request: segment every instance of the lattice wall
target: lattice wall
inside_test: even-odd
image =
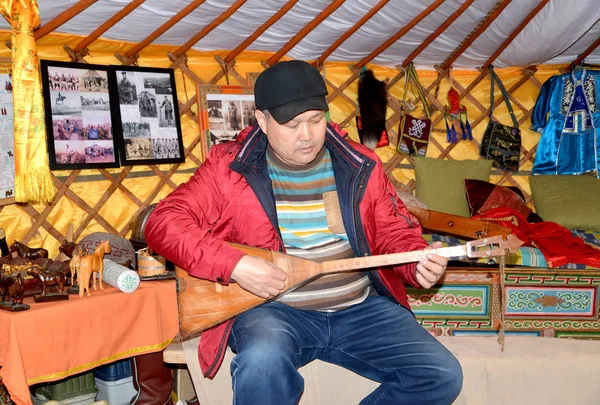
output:
[[[182,164],[123,168],[111,170],[105,169],[52,173],[57,192],[51,205],[45,206],[22,204],[0,207],[0,217],[9,231],[9,241],[16,239],[31,246],[42,246],[50,250],[53,258],[58,252],[58,247],[65,238],[68,222],[74,225],[74,241],[94,231],[104,231],[129,237],[132,225],[140,213],[150,204],[159,200],[188,178],[202,160],[200,143],[201,135],[198,123],[197,84],[224,84],[224,72],[217,68],[225,66],[224,61],[217,57],[211,68],[189,69],[185,53],[178,58],[171,54],[167,54],[176,73],[185,148],[186,163]],[[434,130],[426,156],[444,159],[477,159],[480,140],[487,122],[490,78],[483,72],[450,72],[439,69],[435,71],[419,71],[431,108]],[[523,133],[523,147],[521,157],[522,173],[494,173],[493,181],[499,184],[519,186],[529,198],[528,177],[539,136],[528,130],[531,111],[542,83],[558,70],[545,68],[543,73],[532,68],[503,70],[498,72],[510,94]],[[402,69],[393,70],[374,67],[376,77],[388,82],[389,102],[387,127],[392,145],[378,151],[395,186],[414,190],[415,184],[411,158],[394,152],[401,113],[400,106],[404,85]],[[355,125],[358,71],[351,67],[326,65],[325,76],[328,85],[332,119],[342,124],[353,138],[357,139]],[[447,144],[442,112],[450,82],[460,92],[462,104],[466,105],[475,140]],[[239,74],[234,62],[227,65],[229,84],[247,84],[245,75]],[[510,122],[498,92],[494,116],[506,124]],[[149,171],[154,175],[140,177],[140,172]],[[124,64],[135,61],[123,59]]]

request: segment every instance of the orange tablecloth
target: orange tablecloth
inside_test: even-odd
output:
[[[130,294],[124,293],[106,284],[103,290],[91,291],[91,297],[71,295],[69,300],[49,303],[34,303],[32,297],[24,300],[31,306],[30,310],[19,312],[0,311],[0,375],[14,402],[28,405],[32,404],[28,386],[39,383],[59,380],[120,359],[164,349],[179,331],[175,281],[160,281],[142,282],[137,290]]]

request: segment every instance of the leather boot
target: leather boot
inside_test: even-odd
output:
[[[130,404],[141,405],[173,405],[171,398],[173,380],[172,371],[163,364],[163,352],[158,352],[136,356],[131,358],[131,364],[133,375],[133,384],[137,394],[131,399]]]

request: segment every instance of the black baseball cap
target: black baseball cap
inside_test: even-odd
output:
[[[255,83],[254,92],[256,108],[260,110],[268,110],[271,116],[280,124],[284,124],[303,112],[310,110],[316,110],[329,111],[326,96],[328,92],[324,81],[318,70],[308,62],[297,60],[280,62],[268,68],[259,75]]]

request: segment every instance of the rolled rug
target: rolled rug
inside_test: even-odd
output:
[[[138,273],[112,261],[104,258],[103,262],[104,264],[103,281],[112,286],[126,293],[131,293],[137,289],[140,283],[140,279]]]

